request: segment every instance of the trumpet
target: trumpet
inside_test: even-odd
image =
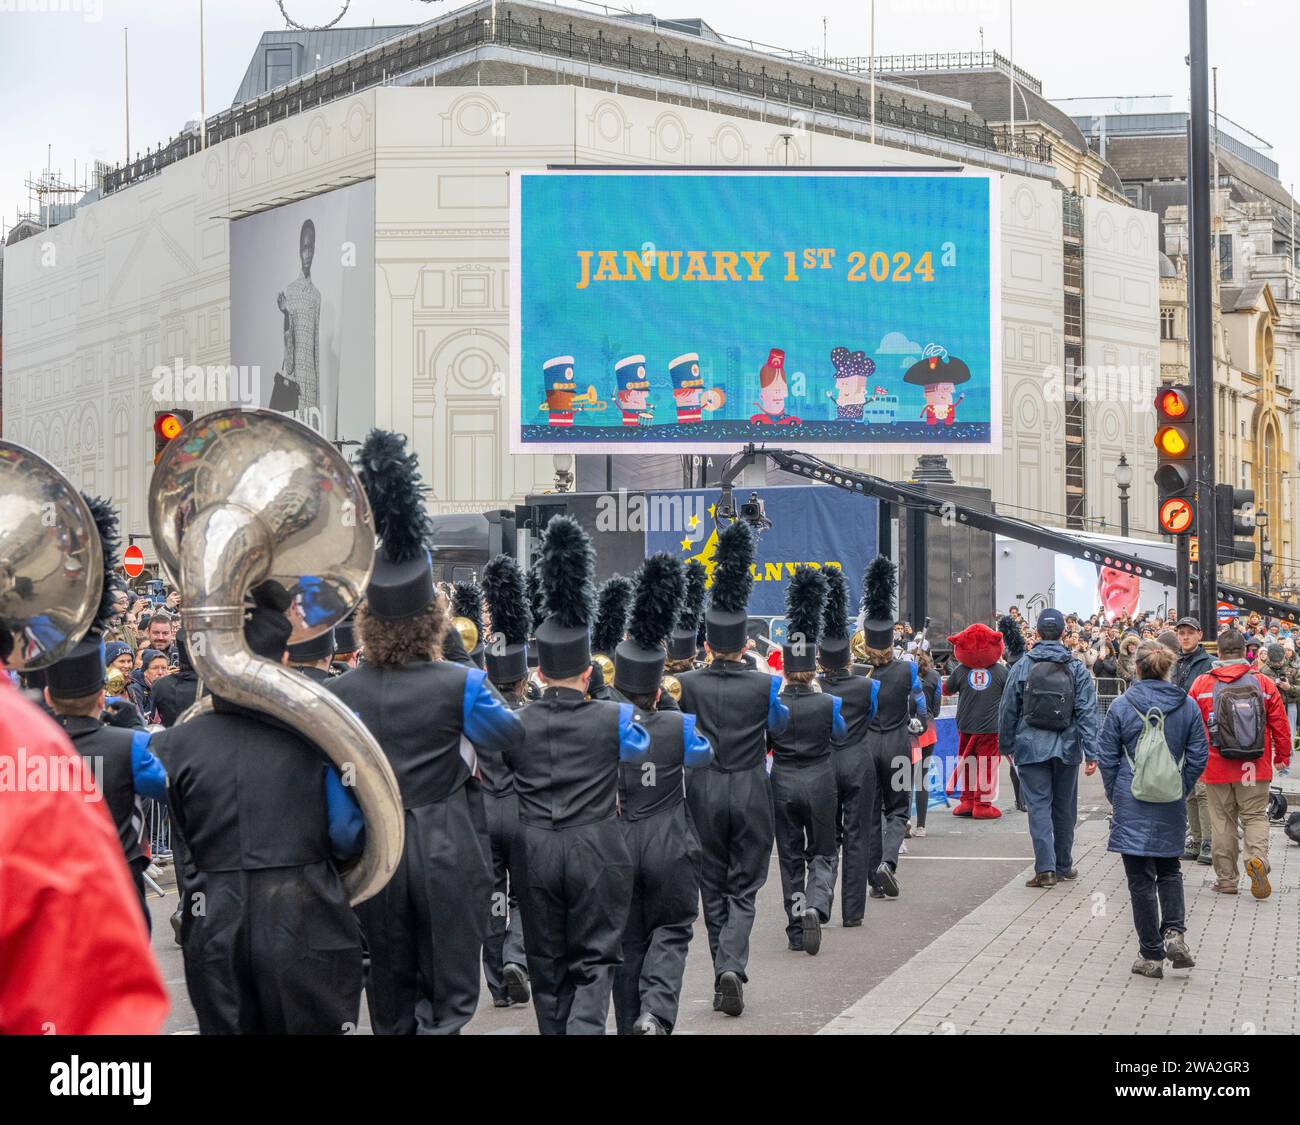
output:
[[[597,397],[597,391],[594,385],[589,385],[586,391],[572,396],[572,409],[602,411],[607,408],[607,403]],[[544,401],[538,407],[539,411],[546,412],[552,408]]]

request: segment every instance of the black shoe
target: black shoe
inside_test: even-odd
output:
[[[819,915],[816,910],[805,910],[802,916],[803,940],[803,949],[805,953],[815,956],[819,952],[821,943],[821,924]]]
[[[863,919],[861,918],[851,920],[845,919],[842,923],[842,928],[852,928],[861,927],[863,924]]]
[[[717,1012],[722,1010],[722,993],[715,988],[713,1000],[713,1011]]]
[[[529,1002],[531,997],[529,979],[525,967],[515,963],[506,963],[503,968],[503,978],[510,1001],[514,1003],[525,1004]]]
[[[1071,868],[1065,872],[1056,872],[1058,881],[1075,881],[1078,877],[1078,872],[1076,868]]]
[[[741,1015],[744,1009],[743,988],[739,975],[733,971],[727,971],[720,975],[718,982],[718,991],[721,997],[721,1011],[730,1016],[737,1017]]]
[[[803,935],[801,931],[794,935],[788,935],[788,951],[803,952],[804,948]]]
[[[1034,876],[1026,882],[1026,887],[1046,889],[1057,886],[1057,877],[1055,871],[1047,871],[1045,872],[1036,872]]]
[[[182,937],[181,937],[183,918],[182,913],[182,908],[178,906],[176,910],[170,915],[170,922],[174,937],[174,943],[178,946],[182,945]]]
[[[649,1013],[643,1013],[635,1023],[632,1030],[632,1035],[667,1035],[667,1030],[661,1022],[653,1015]]]
[[[883,899],[887,897],[884,891],[878,887],[872,886],[869,891],[869,897],[875,899]]]
[[[880,864],[876,873],[881,885],[884,896],[891,898],[897,898],[899,894],[899,885],[896,874],[887,862]]]
[[[1200,852],[1196,860],[1199,865],[1211,865],[1213,861],[1211,848],[1212,842],[1209,838],[1202,841]]]
[[[513,1002],[509,996],[493,997],[493,1006],[499,1008],[504,1008],[512,1006]]]

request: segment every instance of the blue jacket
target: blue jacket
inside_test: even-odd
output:
[[[1166,680],[1137,680],[1109,709],[1100,735],[1099,764],[1106,795],[1113,807],[1108,851],[1141,856],[1170,857],[1182,855],[1186,829],[1186,801],[1182,800],[1162,804],[1140,801],[1131,796],[1132,770],[1129,760],[1144,726],[1138,714],[1156,709],[1165,715],[1165,738],[1176,760],[1181,758],[1184,797],[1190,794],[1207,763],[1209,748],[1199,707],[1178,685]]]
[[[1075,660],[1058,641],[1040,641],[1011,669],[1002,695],[999,712],[999,747],[1002,754],[1012,756],[1017,766],[1041,764],[1057,758],[1068,765],[1077,765],[1084,757],[1093,761],[1097,758],[1098,709],[1095,685],[1092,675],[1081,661]],[[1023,699],[1026,680],[1035,663],[1049,660],[1066,665],[1072,676],[1075,690],[1074,721],[1068,729],[1060,732],[1029,727],[1022,719]]]

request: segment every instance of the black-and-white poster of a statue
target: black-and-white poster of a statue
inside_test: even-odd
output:
[[[363,439],[374,418],[374,181],[367,181],[233,221],[231,225],[231,363],[252,369],[255,401],[238,405],[264,407],[293,416],[332,441]]]

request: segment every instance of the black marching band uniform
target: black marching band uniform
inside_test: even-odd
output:
[[[506,751],[506,762],[513,770],[521,822],[510,869],[518,884],[535,1013],[541,1034],[604,1034],[632,889],[632,868],[623,830],[616,817],[619,762],[643,760],[650,740],[646,730],[634,721],[632,705],[588,699],[584,690],[590,685],[594,552],[586,533],[570,517],[556,516],[548,524],[542,545],[541,585],[548,616],[535,628],[540,672],[547,684],[540,699],[517,712],[526,734],[521,744]]]
[[[171,728],[154,739],[168,772],[172,816],[188,847],[181,933],[187,987],[202,1033],[341,1034],[356,1026],[362,984],[362,954],[359,930],[335,863],[359,854],[364,826],[354,797],[319,750],[294,730],[265,715],[213,695],[213,711]],[[253,606],[244,627],[245,642],[257,657],[279,664],[293,628],[286,615],[290,594],[271,582],[252,590]]]
[[[170,728],[179,718],[196,700],[199,684],[190,658],[187,633],[182,629],[176,633],[175,645],[177,654],[178,670],[174,673],[156,680],[150,692],[162,726]]]
[[[773,809],[766,760],[768,733],[780,734],[790,716],[779,696],[779,680],[753,669],[738,658],[747,645],[747,605],[753,583],[754,535],[748,525],[737,520],[719,535],[709,608],[705,615],[707,644],[714,660],[706,668],[681,674],[681,711],[695,716],[698,731],[714,747],[714,762],[690,773],[686,797],[702,852],[701,894],[715,977],[714,1009],[738,1017],[744,1009],[743,993],[757,895],[767,878],[774,837]]]
[[[785,729],[768,737],[773,753],[771,780],[775,822],[775,835],[787,922],[788,948],[816,955],[821,946],[821,926],[830,920],[837,864],[835,821],[837,791],[831,741],[846,735],[839,696],[821,692],[812,681],[827,581],[819,569],[799,565],[787,588],[787,639],[781,650],[786,682],[780,697],[790,713]]]
[[[318,636],[297,644],[289,645],[287,650],[289,666],[313,682],[323,685],[336,676],[331,669],[336,647],[335,630],[331,628]]]
[[[117,538],[117,515],[105,501],[83,495],[94,519],[102,545],[103,573],[100,602],[95,619],[85,637],[46,672],[46,693],[55,718],[85,762],[94,766],[96,784],[105,801],[117,831],[148,927],[151,917],[145,897],[144,872],[149,862],[143,846],[144,816],[140,796],[166,802],[166,774],[150,747],[150,735],[142,726],[130,729],[103,723],[105,666],[102,631],[113,615],[113,604],[120,582],[115,573]]]
[[[874,712],[879,683],[856,673],[852,667],[850,638],[848,634],[848,599],[846,582],[841,569],[826,568],[827,590],[822,633],[818,643],[818,658],[822,671],[819,681],[823,693],[838,697],[846,732],[832,741],[836,791],[836,833],[841,855],[841,916],[846,929],[861,925],[865,914],[869,876],[867,831],[871,813],[868,807],[866,730]]]
[[[434,587],[428,541],[429,524],[420,495],[415,455],[406,453],[404,437],[372,430],[358,456],[359,474],[373,509],[380,544],[360,623],[367,662],[326,685],[367,725],[394,770],[406,813],[403,860],[383,890],[357,907],[372,962],[367,992],[373,1029],[378,1034],[455,1034],[472,1018],[479,997],[479,967],[492,890],[491,855],[479,786],[462,751],[462,734],[485,759],[517,746],[523,730],[478,669],[435,659],[432,648],[443,639],[444,607]],[[412,640],[392,663],[381,659],[375,640],[391,644],[405,634]],[[424,632],[431,634],[427,650],[419,651]]]
[[[686,585],[681,561],[661,552],[647,559],[638,573],[628,638],[617,645],[614,654],[614,693],[637,706],[636,718],[651,737],[646,759],[619,765],[619,814],[632,864],[632,898],[622,942],[622,962],[614,973],[614,1007],[618,1034],[670,1034],[677,1017],[686,958],[698,912],[700,851],[685,804],[684,771],[708,764],[713,754],[709,743],[696,732],[694,716],[658,706],[668,695],[662,689],[667,640],[675,623]]]
[[[511,856],[519,827],[519,804],[512,772],[503,759],[481,761],[483,803],[491,850],[493,889],[483,956],[483,972],[495,1006],[529,1002],[530,996],[518,885],[510,871]],[[528,637],[531,625],[523,575],[513,557],[501,554],[488,563],[483,574],[483,592],[491,622],[491,634],[484,650],[487,675],[510,709],[517,711],[526,704]]]
[[[894,658],[894,625],[893,603],[896,586],[896,569],[885,556],[877,556],[868,566],[864,576],[863,629],[872,680],[878,684],[874,712],[866,727],[868,825],[868,865],[873,895],[895,898],[900,893],[897,872],[899,852],[907,831],[912,784],[911,736],[927,717],[924,694],[915,663]]]

